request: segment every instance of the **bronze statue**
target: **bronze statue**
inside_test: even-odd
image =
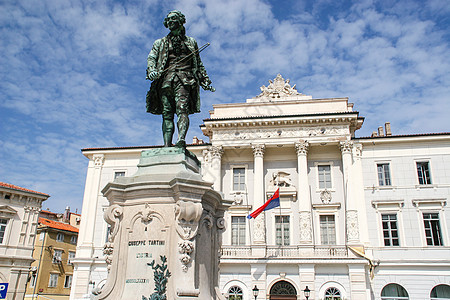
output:
[[[155,41],[151,51],[148,56],[147,79],[153,81],[147,95],[147,112],[154,114],[162,114],[163,121],[162,126],[164,145],[166,148],[172,146],[172,140],[174,132],[174,114],[177,114],[178,119],[177,123],[178,133],[177,147],[186,147],[185,139],[189,124],[189,114],[200,112],[200,101],[199,88],[200,86],[205,90],[215,91],[200,58],[199,53],[204,47],[200,51],[195,39],[185,35],[185,28],[183,24],[186,22],[185,17],[180,11],[175,10],[168,13],[163,25],[171,31],[167,36]]]

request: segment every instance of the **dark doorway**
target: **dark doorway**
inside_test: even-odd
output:
[[[270,290],[270,300],[297,300],[297,294],[296,290],[293,285],[286,281],[278,281],[278,282],[274,284]]]

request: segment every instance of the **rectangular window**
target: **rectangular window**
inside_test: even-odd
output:
[[[427,245],[432,246],[443,246],[442,236],[440,227],[439,214],[437,213],[423,213],[424,224],[427,243]]]
[[[75,235],[71,236],[71,238],[70,243],[73,244],[77,244],[77,237],[78,236]]]
[[[390,172],[389,163],[385,163],[381,164],[377,164],[378,178],[379,187],[380,186],[390,186],[391,184],[391,179]]]
[[[62,260],[62,256],[63,250],[55,249],[53,254],[52,263],[60,263]]]
[[[246,218],[242,216],[233,216],[232,219],[231,230],[232,228],[232,245],[245,245],[246,233]]]
[[[382,217],[382,225],[383,233],[384,245],[387,246],[399,246],[399,238],[397,222],[397,215],[395,214],[383,214]]]
[[[66,275],[65,277],[64,288],[71,288],[72,282],[72,275]]]
[[[331,166],[329,165],[318,165],[318,169],[319,187],[321,189],[328,189],[332,187],[331,176]]]
[[[425,162],[416,162],[418,175],[419,184],[422,185],[432,184],[431,179],[429,166],[429,162],[427,161]]]
[[[320,225],[321,243],[324,245],[335,245],[336,243],[336,239],[335,220],[335,216],[333,215],[320,215]]]
[[[49,284],[48,286],[51,287],[56,287],[58,282],[58,274],[52,273],[50,273]]]
[[[45,234],[45,233],[43,230],[41,233],[40,231],[39,238],[40,241],[44,240]]]
[[[236,191],[245,191],[245,168],[233,168],[233,190]]]
[[[276,245],[286,245],[284,246],[290,245],[290,234],[289,229],[290,231],[289,220],[289,216],[277,216],[275,217],[276,229]]]
[[[3,241],[5,234],[8,221],[8,219],[2,219],[4,218],[0,219],[0,244],[4,243],[3,242]]]
[[[125,176],[125,172],[123,171],[117,171],[119,172],[115,172],[114,175],[114,179],[121,177],[124,177]]]
[[[60,242],[64,242],[64,234],[62,233],[58,233],[56,237],[56,241]]]
[[[68,264],[71,264],[72,266],[73,262],[72,261],[75,257],[75,252],[73,251],[69,251],[68,254]]]

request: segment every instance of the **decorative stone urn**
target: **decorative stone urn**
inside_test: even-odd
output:
[[[218,292],[218,264],[221,241],[221,234],[224,229],[223,211],[232,203],[224,203],[219,193],[212,189],[212,184],[201,179],[199,162],[194,154],[182,148],[171,147],[154,149],[142,152],[137,173],[130,177],[121,177],[110,183],[101,191],[110,204],[103,217],[111,227],[107,242],[104,248],[109,271],[105,285],[95,290],[95,299],[210,299],[222,299]],[[160,272],[156,277],[154,268],[158,265],[167,267],[168,272]]]

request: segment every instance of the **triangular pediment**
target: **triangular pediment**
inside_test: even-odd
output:
[[[6,215],[5,214],[13,215],[17,213],[18,212],[14,209],[8,206],[4,205],[2,206],[0,206],[0,214]]]

